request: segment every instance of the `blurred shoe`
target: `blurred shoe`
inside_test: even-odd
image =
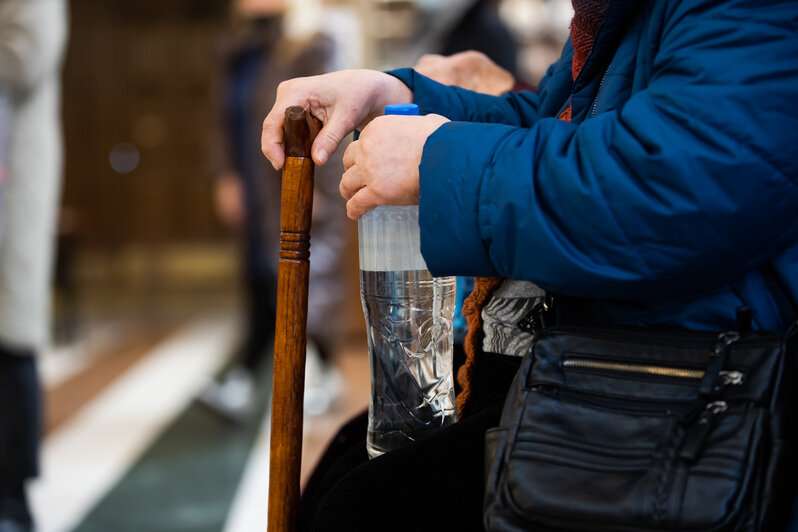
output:
[[[253,373],[242,366],[235,366],[229,370],[217,381],[213,381],[198,397],[199,402],[221,416],[230,421],[240,423],[249,419],[254,411],[254,397],[255,379]]]
[[[304,397],[304,413],[311,416],[324,414],[331,409],[335,402],[340,396],[342,388],[342,377],[337,368],[322,358],[319,348],[314,342],[308,342],[306,354],[305,388]]]

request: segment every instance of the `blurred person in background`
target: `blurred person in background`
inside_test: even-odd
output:
[[[32,531],[33,527],[25,491],[27,480],[38,474],[38,451],[41,421],[41,399],[35,357],[49,342],[50,323],[49,300],[62,162],[60,123],[60,68],[68,29],[65,0],[0,0],[0,92],[6,96],[8,107],[0,126],[6,133],[6,145],[0,221],[2,232],[0,239],[0,532]]]
[[[242,240],[243,284],[246,299],[245,336],[233,366],[203,392],[201,402],[231,420],[244,420],[252,410],[253,387],[271,348],[274,331],[280,225],[280,174],[262,159],[259,142],[261,120],[273,101],[277,86],[284,79],[323,73],[331,70],[337,54],[335,42],[328,36],[318,33],[306,39],[291,39],[284,34],[286,5],[284,0],[234,0],[232,25],[220,48],[217,121],[211,148],[217,212],[224,223],[239,232]],[[309,347],[306,405],[309,412],[319,413],[327,409],[337,392],[340,379],[328,362],[329,354],[339,340],[341,307],[345,294],[342,274],[348,233],[337,181],[343,169],[340,163],[317,169],[314,198],[308,323]]]
[[[498,2],[494,0],[475,0],[456,24],[441,39],[438,52],[443,56],[447,56],[471,50],[482,53],[498,66],[515,76],[517,72],[518,54],[516,41],[512,33],[498,14]]]

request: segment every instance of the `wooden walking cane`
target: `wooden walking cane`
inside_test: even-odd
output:
[[[300,468],[301,462],[307,309],[310,245],[310,237],[314,166],[310,156],[311,146],[321,124],[302,107],[289,107],[285,112],[284,135],[286,156],[283,170],[281,206],[281,230],[278,272],[277,312],[275,331],[268,518],[268,532],[290,532],[296,529],[300,491]]]

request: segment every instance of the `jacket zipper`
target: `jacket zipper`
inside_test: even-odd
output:
[[[598,98],[601,92],[602,88],[604,84],[609,71],[612,65],[612,62],[610,62],[603,74],[595,97],[592,105],[590,117],[594,117],[596,112],[598,102]]]
[[[629,374],[644,375],[699,381],[705,376],[705,370],[701,369],[652,365],[613,361],[607,361],[585,358],[566,358],[563,362],[563,367],[574,369],[591,369]],[[734,370],[722,370],[720,374],[721,382],[725,385],[741,385],[744,376],[742,372]]]

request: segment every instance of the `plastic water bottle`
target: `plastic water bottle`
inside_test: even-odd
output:
[[[432,277],[421,255],[417,206],[388,206],[377,208],[365,214],[358,223],[361,297],[367,327],[371,374],[371,393],[367,442],[368,454],[373,458],[407,443],[424,437],[457,420],[452,368],[452,324],[456,294],[456,277]],[[388,106],[385,113],[390,115],[392,106]]]

